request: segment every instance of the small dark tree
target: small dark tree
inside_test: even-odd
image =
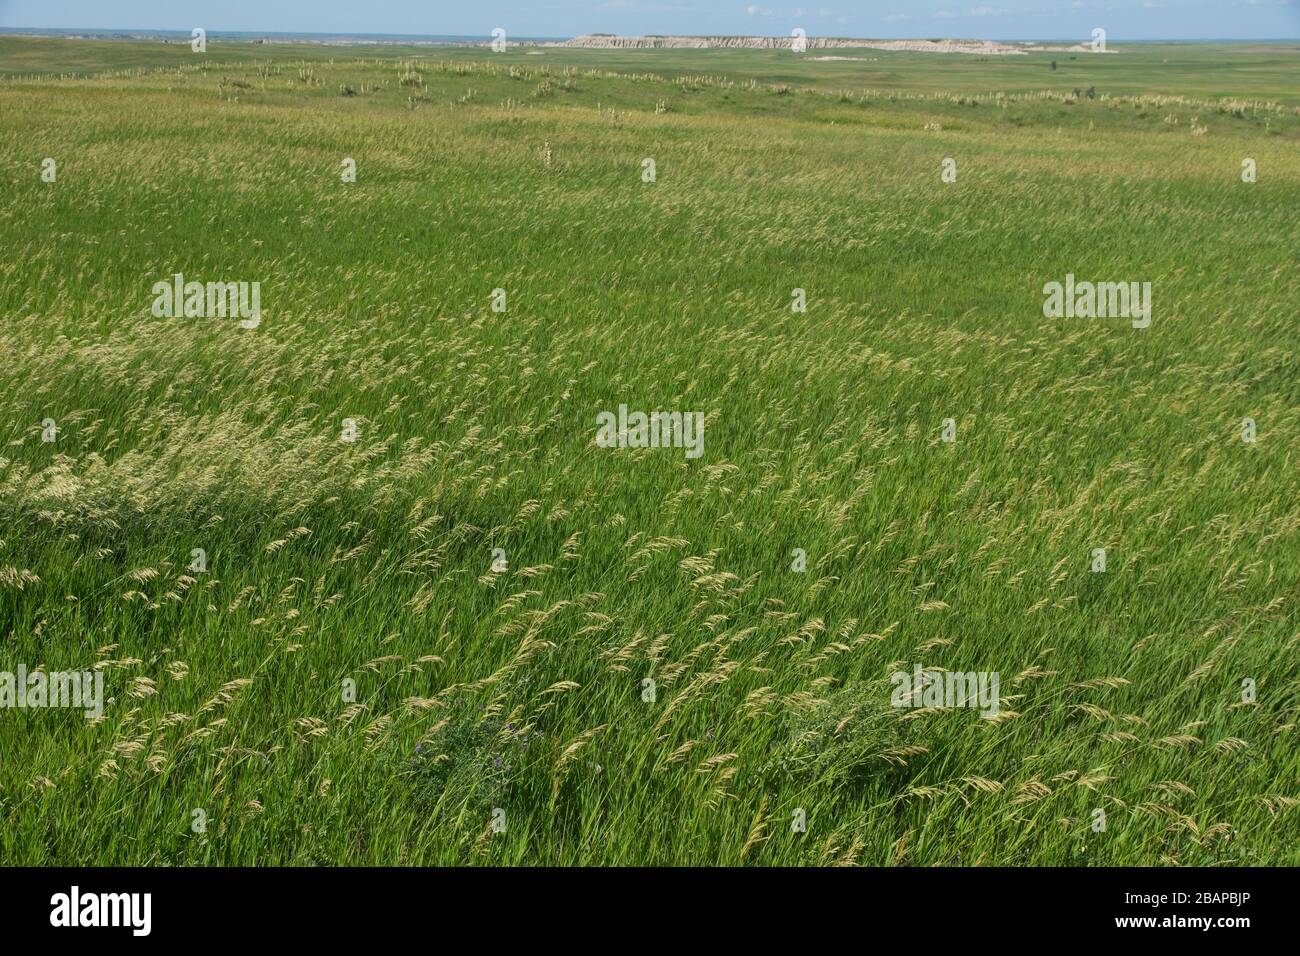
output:
[[[1052,60],[1050,64],[1051,71],[1056,71],[1058,67],[1057,66],[1057,60]]]

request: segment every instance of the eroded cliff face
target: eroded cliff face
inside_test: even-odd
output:
[[[705,49],[721,48],[790,50],[796,41],[794,37],[695,36],[624,36],[597,34],[577,37],[554,45],[573,47],[637,49],[666,48]],[[800,39],[808,51],[834,49],[861,48],[921,52],[964,53],[990,55],[1024,54],[1025,48],[984,40],[877,40],[842,38],[808,37]]]

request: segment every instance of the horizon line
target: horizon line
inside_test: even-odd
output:
[[[351,38],[376,37],[395,37],[417,39],[477,40],[490,41],[490,35],[345,31],[215,29],[207,29],[208,35],[237,34],[296,37],[309,36]],[[907,37],[881,36],[870,37],[827,34],[809,34],[809,39],[904,41],[926,40],[1016,43],[1088,43],[1087,39],[1067,37],[1043,37],[1011,39],[1000,37],[967,37],[916,35]],[[567,40],[593,36],[629,38],[706,38],[715,37],[738,38],[789,39],[788,34],[742,33],[610,33],[596,31],[571,35],[517,35],[520,40]],[[33,27],[0,25],[0,33],[21,32],[171,34],[190,36],[190,30],[182,28],[135,27]],[[1229,43],[1300,42],[1300,35],[1281,37],[1184,37],[1180,38],[1158,37],[1131,38],[1112,41],[1130,44],[1151,43]]]

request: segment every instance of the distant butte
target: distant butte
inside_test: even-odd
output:
[[[986,55],[1021,55],[1031,51],[1051,49],[1088,49],[1086,42],[1073,47],[1049,47],[1030,43],[1011,44],[985,40],[944,39],[940,40],[900,40],[809,37],[799,38],[807,51],[832,49],[859,48],[913,52],[958,53]],[[718,36],[623,36],[607,34],[589,34],[547,45],[570,47],[636,49],[672,48],[681,49],[704,49],[721,48],[790,50],[796,41],[796,37]]]

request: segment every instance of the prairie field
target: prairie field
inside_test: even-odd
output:
[[[830,62],[781,51],[485,49],[153,44],[0,37],[0,671],[101,673],[103,708],[0,708],[0,863],[8,865],[1300,865],[1300,45],[1132,46],[1106,56],[1039,53],[998,59],[864,50]],[[1150,283],[1150,321],[1045,315],[1046,285],[1073,281]],[[598,418],[621,408],[700,415],[699,447],[606,447]],[[258,282],[259,318],[158,315],[156,284]],[[996,712],[919,695],[900,707],[894,674],[995,674]]]

